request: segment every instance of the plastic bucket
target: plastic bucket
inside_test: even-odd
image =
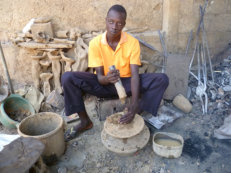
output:
[[[38,113],[32,116],[30,116],[26,118],[19,124],[18,128],[18,132],[20,136],[27,137],[33,137],[38,139],[44,143],[45,147],[44,151],[42,155],[47,157],[47,159],[52,158],[60,157],[64,152],[65,151],[64,132],[64,122],[61,116],[55,113],[49,112],[41,112],[43,113]]]
[[[2,102],[0,109],[0,120],[3,125],[8,128],[16,128],[17,126],[20,122],[17,121],[12,119],[9,115],[17,111],[26,112],[30,112],[31,116],[32,115],[36,112],[35,111],[32,105],[25,99],[18,95],[14,94],[12,94]]]

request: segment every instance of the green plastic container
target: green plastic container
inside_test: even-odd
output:
[[[14,120],[10,118],[9,114],[18,111],[27,111],[31,113],[31,115],[35,114],[35,111],[33,107],[27,100],[16,94],[12,94],[2,102],[0,109],[0,120],[3,125],[8,128],[17,128],[20,122]]]

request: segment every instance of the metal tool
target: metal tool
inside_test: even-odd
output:
[[[191,29],[190,33],[187,43],[185,54],[185,58],[188,54],[188,51],[191,43],[192,37],[192,35],[193,31]]]
[[[201,44],[197,46],[197,57],[198,63],[198,85],[196,89],[196,94],[199,98],[201,102],[202,108],[202,110],[203,114],[207,114],[207,111],[208,99],[206,91],[207,87],[207,71],[206,62],[204,56],[204,48]],[[203,81],[201,78],[201,68],[202,69]],[[204,100],[203,98],[204,95]]]
[[[4,69],[8,82],[8,83],[10,90],[11,94],[14,94],[14,91],[10,77],[7,66],[4,55],[1,44],[1,41],[0,44],[0,54],[2,61]]]
[[[165,73],[166,71],[167,60],[168,54],[164,39],[159,29],[158,32],[159,36],[163,51],[164,59],[163,60],[162,73]]]
[[[205,10],[208,4],[208,0],[206,0],[204,7],[200,6],[200,20],[199,25],[197,29],[196,36],[195,47],[193,53],[193,55],[190,62],[189,69],[190,74],[197,79],[198,83],[198,85],[196,89],[196,94],[199,98],[201,102],[202,110],[203,114],[207,114],[208,97],[206,92],[207,86],[207,73],[206,54],[205,49],[207,50],[208,62],[209,60],[211,75],[212,73],[212,83],[214,83],[214,80],[212,66],[211,60],[208,47],[208,44],[205,32],[204,25],[204,18]],[[197,77],[191,70],[192,64],[196,55],[197,53],[197,66],[198,70]],[[198,39],[199,41],[199,35],[202,30],[202,43],[199,44]],[[202,78],[201,75],[201,71],[202,73]]]
[[[138,37],[133,34],[129,32],[126,32],[135,38],[142,44],[150,49],[154,51],[158,51],[156,48],[149,44],[144,41]]]

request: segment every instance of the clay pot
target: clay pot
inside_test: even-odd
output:
[[[45,144],[45,149],[42,155],[46,157],[59,157],[63,154],[65,149],[64,136],[64,121],[61,116],[55,113],[49,112],[42,112],[28,117],[21,122],[18,127],[18,132],[20,136],[27,137],[32,137],[38,139]]]

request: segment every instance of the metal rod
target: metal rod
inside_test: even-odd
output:
[[[158,51],[156,48],[149,44],[144,41],[138,37],[133,34],[129,32],[126,32],[136,38],[140,43],[147,47],[151,49],[151,50]]]
[[[200,10],[200,19],[196,34],[195,48],[194,49],[193,55],[190,62],[189,69],[191,69],[192,64],[194,60],[196,48],[197,47],[199,35],[201,27],[201,26],[204,16],[206,6],[207,8],[208,0],[206,0],[203,10]],[[201,6],[200,7],[201,9]]]
[[[198,78],[192,71],[188,72],[196,79],[198,80]]]
[[[0,54],[3,64],[4,69],[8,82],[8,83],[10,90],[11,94],[14,94],[14,91],[10,77],[7,66],[4,55],[1,43],[0,41]]]
[[[202,38],[206,48],[208,58],[210,70],[211,75],[212,79],[213,84],[214,82],[214,76],[212,64],[211,59],[210,53],[208,45],[208,42],[204,26],[204,22],[203,21],[202,30]]]
[[[159,29],[158,32],[161,44],[163,51],[164,56],[163,63],[162,73],[165,73],[166,69],[167,59],[168,54],[167,56],[167,49],[162,35]]]
[[[185,54],[185,58],[188,54],[188,51],[191,43],[192,37],[192,35],[193,31],[191,29],[190,33],[187,43]]]
[[[201,47],[199,44],[197,47],[197,59],[198,63],[197,61],[198,69],[198,85],[200,85],[201,79],[200,70],[201,72],[200,61],[200,53]]]
[[[205,98],[204,107],[204,113],[207,114],[207,111],[208,99],[206,91],[207,87],[207,73],[206,60],[204,56],[205,50],[204,51],[204,46],[202,43],[201,58],[202,63],[203,69],[202,67],[203,77],[204,82],[203,87],[203,94]]]

